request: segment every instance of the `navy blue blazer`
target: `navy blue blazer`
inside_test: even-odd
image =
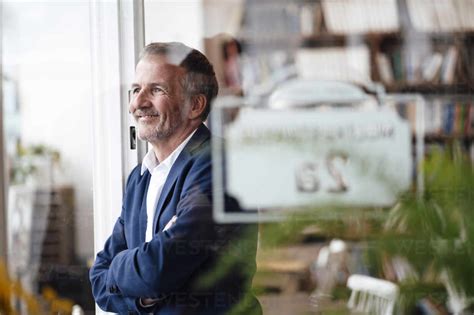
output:
[[[261,309],[257,300],[250,292],[251,280],[255,271],[256,238],[257,232],[255,225],[219,225],[214,222],[212,216],[212,172],[210,144],[210,133],[206,126],[202,124],[185,147],[171,168],[158,201],[154,219],[154,232],[151,242],[145,242],[145,234],[147,223],[146,196],[151,174],[147,171],[141,176],[141,165],[135,167],[127,181],[121,214],[115,224],[112,234],[105,243],[103,250],[98,253],[94,264],[90,271],[90,277],[94,298],[101,309],[122,314],[142,314],[147,313],[173,315],[182,314],[224,314],[230,310],[238,310],[236,314],[261,314]],[[152,307],[143,309],[138,302],[139,297],[146,298],[159,298],[159,302]],[[238,208],[238,204],[232,198],[226,197],[226,207]],[[167,230],[162,230],[175,214],[177,221]]]

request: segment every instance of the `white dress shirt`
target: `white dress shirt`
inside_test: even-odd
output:
[[[161,194],[164,185],[170,171],[174,163],[195,132],[195,129],[165,160],[160,163],[157,159],[153,150],[149,150],[143,160],[141,168],[141,174],[142,176],[147,169],[150,172],[151,176],[146,198],[147,222],[145,241],[148,242],[152,239],[153,225],[153,220],[156,209],[157,203]]]

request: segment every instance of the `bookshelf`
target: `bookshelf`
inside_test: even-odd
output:
[[[236,32],[233,36],[242,46],[239,63],[242,75],[242,82],[239,91],[246,95],[262,96],[285,79],[297,76],[310,78],[347,80],[363,86],[375,83],[383,85],[387,93],[420,94],[427,98],[426,117],[440,116],[442,120],[437,127],[426,131],[427,142],[459,141],[472,144],[474,119],[469,113],[474,98],[474,19],[469,14],[474,11],[474,3],[469,0],[420,1],[416,0],[300,0],[292,2],[277,0],[261,0],[248,2],[242,5],[240,24],[235,26]],[[464,132],[455,132],[445,126],[463,125]],[[466,109],[448,116],[452,106]],[[217,61],[219,71],[224,72],[225,63]],[[220,82],[225,91],[226,82]]]

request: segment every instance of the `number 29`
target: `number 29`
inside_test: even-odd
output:
[[[313,161],[307,161],[300,164],[295,171],[295,175],[297,191],[302,192],[315,192],[319,191],[321,185],[319,172],[320,172],[318,163]],[[347,181],[341,170],[336,167],[336,162],[341,162],[342,164],[346,164],[348,160],[347,155],[342,153],[334,153],[328,155],[325,160],[324,166],[327,172],[333,180],[333,185],[327,189],[328,192],[333,193],[341,193],[346,192],[349,188]]]

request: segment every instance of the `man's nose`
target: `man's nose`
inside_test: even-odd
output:
[[[141,90],[141,91],[134,95],[132,94],[130,97],[129,111],[132,113],[136,110],[142,108],[151,106],[151,102],[150,101],[145,90]]]

